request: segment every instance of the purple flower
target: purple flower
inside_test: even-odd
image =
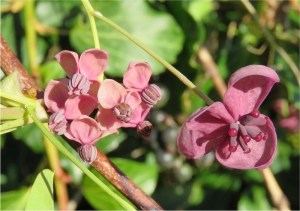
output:
[[[228,89],[224,96],[223,103],[216,102],[209,106],[195,110],[183,125],[178,137],[177,142],[179,149],[186,157],[193,158],[198,158],[206,154],[215,149],[215,155],[218,161],[225,166],[237,169],[263,169],[269,166],[273,161],[276,149],[277,139],[274,125],[268,117],[258,112],[259,107],[270,91],[275,82],[279,82],[279,78],[275,71],[267,67],[259,65],[251,65],[240,69],[233,74],[228,83]]]

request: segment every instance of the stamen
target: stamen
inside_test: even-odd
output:
[[[243,116],[241,120],[241,124],[245,126],[256,126],[265,125],[266,123],[266,119],[264,118],[258,118],[258,117],[256,118],[251,115],[247,115]]]
[[[68,94],[71,95],[73,94],[78,95],[85,94],[89,91],[91,83],[90,82],[84,75],[77,73],[72,76],[73,77],[69,80],[68,87],[69,91]]]
[[[267,132],[263,132],[263,134],[264,134],[262,138],[263,140],[267,140],[268,138],[268,133]]]
[[[229,136],[234,137],[236,137],[238,133],[238,128],[239,128],[238,124],[234,123],[232,123],[231,122],[230,127],[228,134],[229,132]]]
[[[58,135],[62,135],[66,132],[67,124],[67,120],[66,120],[64,115],[64,111],[65,110],[61,109],[59,111],[52,114],[49,118],[48,122],[48,126],[51,132],[53,133],[57,133]]]
[[[238,144],[237,139],[237,137],[230,137],[229,145],[230,145],[228,149],[230,152],[235,152],[237,149]]]
[[[258,118],[260,114],[258,111],[259,110],[254,109],[251,113],[251,116],[255,118]]]
[[[245,142],[243,140],[241,136],[239,136],[239,141],[240,145],[242,148],[244,153],[247,154],[251,152],[250,148],[249,148]]]
[[[256,142],[260,142],[261,141],[263,137],[263,133],[261,132],[257,135],[256,135],[254,139]]]
[[[131,119],[133,114],[133,112],[131,108],[128,104],[122,103],[120,104],[115,107],[113,112],[116,117],[120,120],[126,122],[124,123],[128,123]]]

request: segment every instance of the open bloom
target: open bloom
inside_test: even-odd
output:
[[[88,92],[92,95],[96,97],[97,93],[100,83],[97,79],[104,71],[107,65],[108,61],[108,53],[102,50],[98,49],[89,49],[82,53],[79,59],[77,53],[65,50],[58,53],[55,57],[63,68],[70,79],[68,86],[69,94],[72,95],[72,94],[77,95],[85,94]]]
[[[74,95],[68,95],[67,79],[61,79],[57,80],[51,80],[47,86],[44,95],[44,102],[47,107],[49,112],[54,113],[50,117],[48,123],[51,132],[57,132],[59,136],[66,132],[67,124],[67,120],[72,120],[77,118],[83,115],[90,115],[95,108],[97,108],[98,103],[97,99],[91,96],[86,94],[78,96]]]
[[[120,84],[115,81],[110,79],[105,79],[101,85],[98,94],[98,99],[101,106],[97,115],[97,119],[102,129],[105,130],[116,129],[122,127],[136,127],[136,122],[140,122],[147,114],[141,115],[144,108],[141,105],[141,99],[139,94],[135,91],[129,91],[127,92],[125,88]]]
[[[124,74],[123,82],[125,87],[129,90],[134,90],[140,93],[142,101],[147,105],[151,107],[157,103],[157,101],[161,99],[162,95],[160,88],[157,85],[153,84],[148,85],[151,75],[152,75],[152,71],[150,66],[148,63],[144,62],[143,63],[131,62],[127,70]]]
[[[97,149],[92,145],[96,142],[101,138],[111,134],[114,133],[118,133],[118,131],[116,130],[110,130],[102,131],[100,128],[99,124],[93,119],[88,116],[84,115],[83,115],[78,118],[72,121],[70,125],[68,125],[67,131],[65,134],[66,137],[77,142],[81,143],[83,145],[79,148],[78,152],[81,159],[89,163],[91,163],[96,159],[97,155]]]
[[[274,126],[270,119],[257,111],[259,107],[270,91],[274,83],[279,82],[279,78],[275,71],[267,67],[259,65],[251,65],[240,69],[233,74],[228,83],[228,89],[224,96],[223,103],[216,102],[209,106],[195,110],[183,125],[178,137],[177,142],[179,149],[186,157],[193,158],[198,158],[216,149],[215,154],[218,161],[225,166],[238,169],[264,169],[272,163],[276,151],[277,139]]]

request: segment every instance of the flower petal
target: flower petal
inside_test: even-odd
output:
[[[98,49],[94,48],[96,49],[89,49],[82,53],[79,60],[80,73],[81,73],[86,76],[89,80],[96,80],[104,71],[107,66],[108,62],[108,53],[102,50]]]
[[[129,89],[135,89],[139,91],[141,91],[148,86],[148,83],[152,74],[152,72],[151,68],[149,64],[145,62],[143,63],[131,62],[127,70],[124,74],[123,82],[125,87]]]
[[[198,158],[208,153],[217,147],[224,139],[228,135],[229,125],[233,120],[222,103],[217,102],[209,106],[202,109],[199,109],[192,113],[191,115],[184,124],[178,136],[177,143],[180,151],[186,156],[192,158]]]
[[[103,81],[99,89],[98,94],[98,98],[99,102],[103,108],[107,109],[111,109],[122,102],[124,102],[125,96],[127,93],[125,89],[122,85],[111,79],[107,79]]]
[[[53,113],[59,110],[59,109],[64,108],[66,100],[69,98],[68,92],[68,88],[66,84],[62,82],[53,80],[51,80],[48,84],[45,90],[44,97],[44,102],[48,109],[48,111]]]
[[[95,120],[87,116],[83,115],[77,119],[73,120],[71,124],[70,123],[69,132],[68,130],[71,139],[76,141],[85,145],[91,145],[93,144],[101,138],[102,133],[98,124]]]
[[[236,151],[230,154],[228,149],[229,145],[229,141],[222,142],[218,147],[216,151],[216,158],[221,164],[230,168],[239,169],[256,169],[260,170],[266,168],[271,164],[274,159],[277,143],[277,139],[275,129],[273,124],[270,121],[268,124],[263,126],[259,126],[260,130],[268,133],[268,140],[263,140],[259,142],[252,140],[247,144],[251,151],[250,153],[245,154],[240,146]],[[227,152],[228,156],[226,154]]]
[[[97,108],[98,104],[98,103],[97,99],[89,95],[82,95],[78,96],[72,96],[66,101],[65,106],[65,117],[70,120],[75,119],[82,115],[90,115],[93,111],[93,110]]]
[[[97,114],[97,120],[100,126],[101,130],[114,130],[119,128],[122,127],[123,122],[117,119],[117,118],[113,113],[112,109],[108,109],[100,108]]]
[[[55,57],[65,71],[68,77],[70,78],[76,73],[78,73],[78,54],[74,52],[65,50],[57,54],[56,55]]]
[[[139,105],[140,105],[142,101],[140,96],[138,92],[134,91],[130,91],[130,93],[129,91],[125,97],[125,101],[124,102],[128,104],[131,108],[133,110]]]
[[[240,69],[233,74],[230,79],[228,83],[228,89],[224,96],[223,102],[229,112],[233,117],[237,121],[239,117],[251,112],[255,109],[258,109],[259,107],[270,91],[275,82],[279,82],[279,78],[276,72],[272,69],[268,67],[260,65],[250,65]]]

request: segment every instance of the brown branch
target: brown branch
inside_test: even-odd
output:
[[[32,88],[38,91],[38,92],[42,92],[42,90],[35,82],[15,55],[2,36],[1,34],[0,37],[0,64],[1,68],[5,75],[8,75],[15,71],[18,71],[19,75],[19,79],[21,86],[22,90],[29,90]]]
[[[207,48],[202,46],[202,47],[199,48],[198,54],[198,58],[201,64],[202,64],[205,71],[211,78],[216,89],[218,93],[221,97],[223,97],[227,89],[227,87],[224,81],[220,75],[217,68],[216,64],[213,59]]]
[[[118,190],[127,198],[134,204],[138,207],[143,210],[163,210],[157,203],[142,190],[137,186],[122,172],[108,159],[106,155],[104,155],[99,149],[98,152],[98,156],[96,160],[92,163],[92,166]]]
[[[137,186],[120,170],[98,149],[98,156],[96,160],[91,165],[105,178],[118,190],[129,200],[138,207],[143,210],[163,210],[157,203],[142,190]],[[27,89],[33,88],[37,90],[42,91],[42,89],[36,85],[34,80],[27,72],[15,55],[14,55],[9,47],[1,35],[1,67],[6,75],[8,75],[14,71],[18,71],[22,77],[20,77],[20,81],[21,85]],[[73,141],[66,140],[77,152],[78,144]]]

